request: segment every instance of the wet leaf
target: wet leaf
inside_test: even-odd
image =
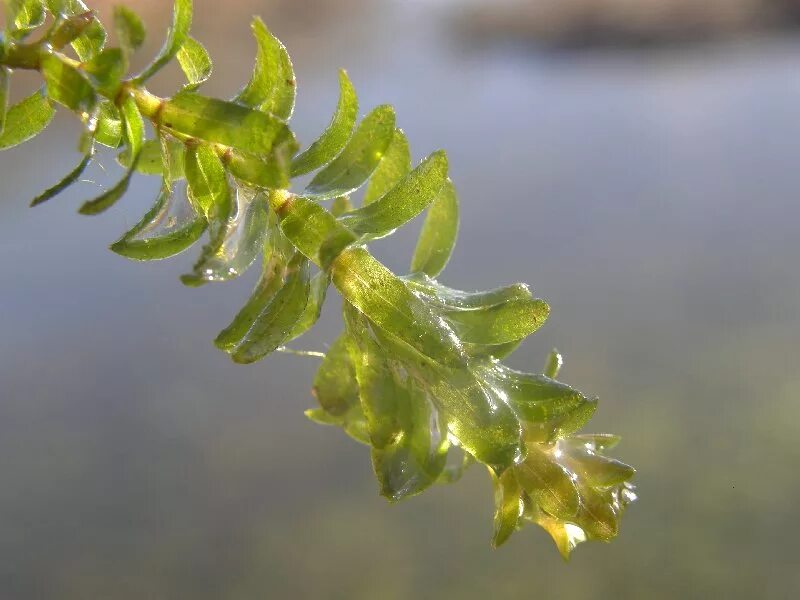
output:
[[[452,253],[457,237],[459,225],[459,211],[457,194],[453,183],[448,179],[430,206],[411,262],[411,270],[424,273],[432,277],[437,276],[445,267]]]
[[[230,211],[230,189],[225,168],[213,149],[206,145],[201,144],[188,148],[186,152],[185,163],[185,172],[189,188],[190,199],[198,212],[208,217],[212,215],[227,215]]]
[[[95,93],[91,84],[85,76],[75,68],[69,65],[53,54],[47,54],[41,58],[41,72],[47,87],[47,93],[49,98],[75,111],[82,112],[88,111],[95,104]]]
[[[141,154],[145,136],[144,122],[134,100],[131,96],[127,96],[123,99],[120,109],[120,114],[122,118],[123,131],[132,157],[132,162],[125,175],[117,184],[96,198],[83,204],[79,210],[80,214],[92,215],[101,213],[117,202],[127,190]]]
[[[410,172],[412,167],[410,150],[408,141],[402,129],[395,129],[391,142],[389,146],[369,180],[363,199],[364,206],[370,204],[384,195],[396,185]]]
[[[553,349],[549,355],[543,372],[545,376],[551,379],[555,379],[558,375],[563,364],[563,358],[557,349]]]
[[[305,310],[309,295],[309,264],[306,258],[291,261],[289,267],[290,272],[285,283],[275,295],[265,309],[259,313],[252,326],[232,353],[232,359],[238,363],[252,363],[272,352],[286,341]]]
[[[188,37],[181,47],[177,54],[177,58],[182,70],[186,77],[188,82],[183,88],[187,90],[195,90],[204,82],[208,80],[211,75],[213,68],[212,62],[206,48],[199,42],[192,37]]]
[[[492,472],[495,492],[495,501],[496,509],[494,519],[494,534],[492,542],[495,548],[504,544],[516,529],[521,515],[521,489],[513,469],[508,469],[498,476]]]
[[[181,277],[183,284],[191,286],[196,286],[211,282],[227,281],[239,276],[248,269],[262,251],[267,225],[266,201],[261,191],[245,186],[238,186],[235,190],[235,199],[232,209],[233,213],[227,218],[223,218],[211,228],[209,243],[204,247],[200,258],[194,267],[192,273]]]
[[[580,499],[575,485],[568,471],[552,459],[549,453],[536,444],[528,447],[528,452],[524,461],[513,468],[522,487],[539,506],[553,516],[565,520],[571,519],[577,514],[580,504]]]
[[[5,127],[0,136],[0,150],[10,148],[29,140],[43,131],[50,122],[55,112],[50,102],[40,89],[7,110]]]
[[[314,177],[302,195],[320,199],[329,199],[349,194],[363,185],[377,167],[390,144],[394,135],[395,117],[393,108],[387,105],[375,109],[364,118],[340,154]]]
[[[107,35],[105,29],[95,17],[89,25],[85,27],[80,35],[70,43],[78,56],[81,62],[88,62],[102,50],[106,41]],[[64,0],[59,9],[57,9],[59,13],[68,16],[72,16],[84,14],[89,10],[85,3],[81,0]]]
[[[188,38],[192,20],[192,0],[175,0],[174,5],[172,26],[169,28],[167,38],[161,50],[151,64],[140,74],[134,79],[138,82],[144,82],[169,63],[176,55]]]
[[[473,310],[447,310],[442,313],[451,323],[462,342],[485,345],[498,345],[521,340],[538,330],[546,320],[549,314],[549,307],[543,300],[530,298],[515,299]]]
[[[182,92],[164,104],[160,112],[160,124],[183,134],[232,147],[247,153],[259,155],[269,155],[276,140],[284,140],[292,137],[284,121],[269,114],[253,110],[237,104],[203,96],[192,92]]]
[[[406,284],[413,291],[427,302],[450,311],[483,309],[515,300],[526,300],[532,298],[532,293],[526,284],[515,284],[486,291],[468,292],[447,287],[424,273],[415,273],[402,278]]]
[[[287,51],[278,39],[271,34],[260,18],[256,17],[251,23],[251,29],[256,40],[258,48],[254,70],[250,81],[234,100],[239,103],[274,115],[286,121],[292,116],[296,92],[296,83],[292,64]]]
[[[422,162],[398,184],[379,199],[367,205],[343,215],[340,220],[345,226],[358,235],[365,235],[379,237],[386,235],[409,221],[426,209],[439,193],[446,181],[448,165],[445,153],[441,151],[432,154]]]
[[[336,111],[329,125],[319,138],[293,160],[291,167],[291,173],[293,177],[308,173],[330,163],[344,148],[351,136],[356,123],[358,108],[358,102],[355,90],[345,70],[340,70],[339,76],[340,88],[340,95]]]
[[[91,150],[84,155],[82,159],[75,168],[71,171],[61,180],[56,184],[43,192],[33,199],[30,204],[31,207],[41,204],[54,197],[79,179],[93,158],[94,152]]]
[[[198,240],[206,229],[206,221],[192,210],[183,194],[175,194],[170,184],[164,184],[155,204],[136,225],[111,246],[111,250],[127,258],[145,261],[165,259],[186,250]]]

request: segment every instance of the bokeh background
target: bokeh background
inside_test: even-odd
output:
[[[305,420],[316,361],[280,354],[249,368],[234,365],[210,343],[248,295],[254,273],[233,284],[187,290],[177,279],[193,263],[193,252],[159,264],[133,264],[105,249],[149,207],[159,182],[140,178],[120,206],[97,218],[79,217],[74,209],[97,188],[89,183],[33,211],[26,202],[75,164],[76,123],[59,117],[44,136],[0,157],[0,598],[11,600],[46,599],[460,598],[656,599],[663,598],[795,598],[800,590],[800,518],[800,368],[800,238],[800,41],[796,0],[483,0],[255,0],[222,2],[198,0],[195,30],[217,61],[207,93],[231,95],[248,79],[254,51],[247,20],[259,13],[293,54],[300,85],[294,127],[307,144],[326,124],[337,100],[336,67],[347,67],[366,109],[380,103],[393,102],[417,158],[444,146],[463,202],[460,242],[443,281],[468,290],[525,280],[555,308],[550,322],[512,357],[513,366],[537,370],[555,344],[567,357],[562,379],[602,399],[591,429],[623,435],[617,455],[638,468],[639,501],[629,509],[615,543],[582,545],[565,565],[544,532],[528,527],[499,551],[490,550],[492,491],[487,475],[476,468],[461,481],[391,507],[379,497],[366,450],[336,431]],[[142,61],[157,50],[170,18],[168,2],[129,2],[146,16],[152,32]],[[406,269],[416,235],[412,228],[373,248],[397,272]],[[322,350],[341,327],[335,300],[303,346]],[[109,156],[97,181],[111,181],[117,167]],[[155,92],[170,93],[169,73],[154,82]],[[34,82],[22,77],[14,93],[23,94]]]

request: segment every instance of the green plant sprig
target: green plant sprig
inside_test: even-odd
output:
[[[622,510],[633,500],[632,468],[604,455],[619,440],[614,436],[576,433],[591,419],[598,402],[556,379],[563,360],[554,350],[542,374],[519,373],[500,362],[546,321],[550,307],[521,283],[474,294],[447,288],[436,279],[448,262],[458,234],[458,200],[444,151],[435,151],[413,168],[408,143],[391,106],[377,106],[358,123],[358,100],[346,72],[340,71],[340,99],[328,128],[303,152],[289,126],[296,90],[293,66],[285,48],[256,17],[251,26],[259,48],[251,80],[232,100],[219,100],[196,92],[211,74],[212,63],[204,47],[190,35],[192,1],[175,0],[173,22],[162,50],[143,72],[129,76],[129,57],[145,42],[145,26],[132,10],[118,6],[112,19],[119,47],[107,47],[105,28],[81,0],[6,0],[7,26],[0,41],[0,150],[15,146],[44,131],[59,104],[77,114],[84,124],[80,162],[64,179],[35,198],[32,205],[42,204],[78,180],[101,146],[112,148],[125,171],[120,181],[79,208],[82,214],[97,214],[110,208],[124,195],[135,172],[159,176],[163,183],[152,209],[110,249],[136,261],[164,259],[188,249],[209,233],[194,267],[181,281],[192,286],[235,279],[261,257],[261,277],[249,300],[214,342],[237,363],[254,363],[307,332],[317,320],[331,283],[344,299],[344,330],[325,355],[312,387],[319,406],[305,412],[312,421],[339,427],[354,439],[369,446],[381,494],[393,502],[419,493],[436,483],[456,481],[470,464],[483,463],[494,482],[496,503],[494,545],[503,544],[514,531],[529,522],[540,524],[553,538],[565,559],[579,542],[590,539],[609,540],[617,535]],[[369,253],[368,244],[389,235],[422,213],[426,214],[408,276],[396,276]],[[146,89],[147,79],[176,59],[187,80],[171,98],[156,97]],[[39,71],[45,86],[8,109],[11,72],[20,69]],[[292,178],[315,173],[303,190],[292,191]],[[354,207],[350,196],[363,188],[361,206]]]

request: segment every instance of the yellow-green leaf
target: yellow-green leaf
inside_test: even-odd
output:
[[[38,135],[51,121],[55,112],[49,100],[41,90],[35,92],[10,108],[7,112],[4,130],[0,134],[0,150],[10,148],[20,144]]]
[[[188,37],[181,47],[177,54],[178,61],[188,81],[183,89],[192,90],[197,89],[202,83],[209,79],[212,72],[213,67],[211,59],[205,47],[199,42],[192,37]]]
[[[424,273],[432,277],[437,276],[445,267],[452,253],[457,238],[459,225],[459,210],[457,194],[453,183],[448,179],[442,187],[439,193],[430,206],[411,262],[411,270]]]

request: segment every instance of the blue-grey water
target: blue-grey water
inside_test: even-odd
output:
[[[444,146],[463,205],[458,249],[443,279],[452,286],[474,289],[526,280],[554,307],[550,322],[510,359],[517,367],[538,368],[554,344],[566,355],[565,380],[602,399],[591,429],[622,434],[618,455],[638,468],[639,501],[629,509],[615,543],[584,545],[565,566],[543,532],[528,528],[497,552],[490,549],[492,494],[488,476],[476,469],[462,481],[392,507],[379,497],[366,450],[339,433],[304,420],[315,361],[281,354],[247,368],[233,364],[210,343],[248,295],[253,273],[233,284],[188,290],[178,282],[197,250],[159,264],[134,264],[106,250],[152,203],[158,182],[140,179],[120,205],[94,219],[75,215],[76,206],[96,189],[88,183],[35,210],[27,201],[72,166],[75,124],[59,117],[44,136],[0,157],[0,563],[0,599],[310,598],[791,598],[800,588],[797,555],[800,447],[800,293],[798,220],[800,216],[800,38],[753,38],[658,52],[558,52],[504,44],[476,47],[452,34],[445,9],[396,1],[347,13],[347,17],[307,30],[278,13],[264,15],[294,55],[300,85],[295,128],[306,143],[325,125],[336,102],[336,67],[347,67],[366,109],[379,103],[393,102],[417,158]],[[213,2],[198,2],[198,33],[220,59],[209,93],[230,94],[246,79],[252,54],[243,14],[234,34],[215,26]],[[374,251],[397,272],[407,268],[415,226],[375,245]],[[322,350],[340,328],[335,300],[303,347]],[[93,177],[108,183],[116,172],[110,155]]]

